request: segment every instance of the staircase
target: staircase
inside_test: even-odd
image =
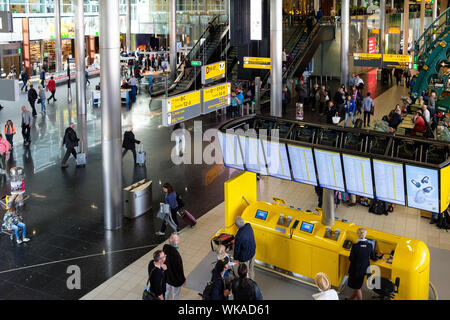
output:
[[[438,100],[436,104],[437,111],[450,113],[450,89],[448,86],[450,75],[443,72],[444,68],[450,68],[450,8],[448,8],[428,27],[415,43],[414,54],[418,57],[417,61],[419,74],[414,86],[410,94],[414,98],[418,98],[424,90],[430,89],[436,92]]]

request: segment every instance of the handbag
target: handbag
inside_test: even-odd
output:
[[[41,103],[41,99],[39,98],[37,101],[38,105],[39,104]]]
[[[155,294],[155,293],[151,291],[151,289],[149,285],[150,283],[150,279],[153,272],[156,267],[151,270],[149,277],[143,292],[142,299],[143,300],[160,300]]]
[[[332,120],[333,124],[337,124],[335,125],[339,124],[340,120],[340,117],[339,116],[336,116],[332,117]]]

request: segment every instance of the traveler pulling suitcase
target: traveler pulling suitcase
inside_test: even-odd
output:
[[[138,148],[136,157],[136,161],[137,165],[142,166],[144,166],[146,161],[146,153],[147,152],[143,151],[143,145],[142,143],[138,145]]]

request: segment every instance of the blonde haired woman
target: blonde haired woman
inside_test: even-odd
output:
[[[363,284],[365,276],[368,272],[368,268],[370,265],[370,258],[376,262],[377,258],[374,253],[374,249],[371,243],[366,240],[367,230],[363,228],[359,228],[357,231],[358,238],[357,243],[352,245],[349,259],[350,261],[348,284],[348,286],[354,290],[352,296],[347,300],[352,300],[356,297],[358,300],[362,300],[362,293],[361,288]]]
[[[325,273],[320,272],[316,274],[315,279],[315,283],[320,292],[312,295],[315,301],[316,300],[339,300],[338,294],[335,290],[331,288],[331,283],[328,277]]]

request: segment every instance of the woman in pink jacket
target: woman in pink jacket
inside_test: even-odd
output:
[[[6,174],[6,162],[9,158],[9,154],[10,146],[9,142],[4,138],[2,134],[0,134],[0,163],[1,167],[0,170],[0,174]]]

